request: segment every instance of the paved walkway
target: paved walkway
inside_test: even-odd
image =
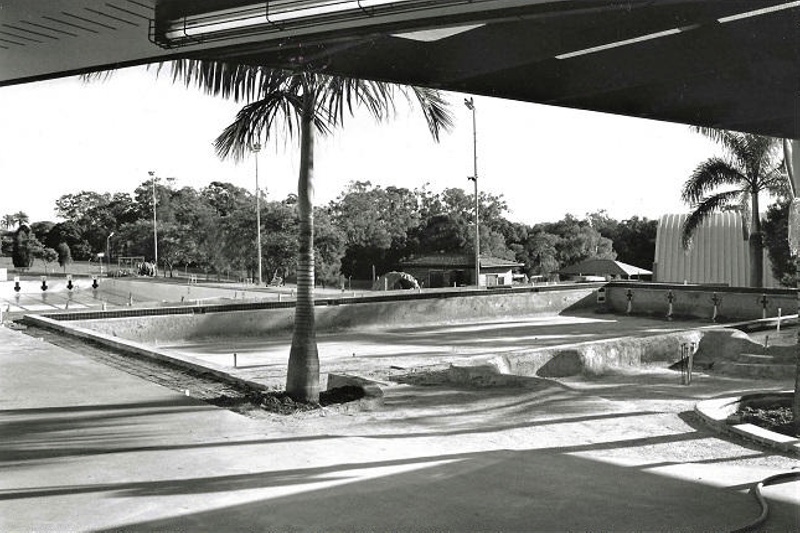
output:
[[[268,416],[252,419],[216,408],[11,330],[0,327],[0,531],[105,531],[414,530],[493,530],[518,531],[601,530],[723,531],[738,527],[758,515],[758,506],[745,489],[764,476],[791,470],[797,460],[717,436],[698,423],[691,410],[695,400],[752,389],[751,382],[699,375],[691,387],[679,386],[676,374],[655,370],[630,376],[620,375],[589,381],[574,379],[562,386],[533,378],[526,386],[480,390],[434,386],[400,385],[388,388],[385,407],[370,413],[317,413],[287,418]],[[772,511],[766,530],[784,531],[800,529],[798,487],[788,484],[765,489]],[[787,383],[764,382],[765,388],[787,388]]]

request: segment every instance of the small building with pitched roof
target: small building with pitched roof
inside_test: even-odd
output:
[[[601,277],[607,279],[650,279],[652,275],[651,271],[632,265],[623,262],[610,259],[588,259],[576,264],[559,270],[559,274],[574,277],[588,276]]]
[[[410,274],[416,278],[422,287],[433,288],[472,285],[474,278],[474,256],[463,254],[444,254],[430,254],[408,258],[400,262],[403,271]],[[524,265],[521,263],[491,256],[481,255],[480,260],[480,285],[489,287],[500,286],[509,286],[513,284],[514,275]]]

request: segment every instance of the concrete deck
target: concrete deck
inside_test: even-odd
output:
[[[386,406],[372,413],[318,413],[286,418],[270,416],[253,419],[218,409],[14,331],[0,327],[0,420],[3,438],[0,447],[0,531],[170,530],[203,531],[302,530],[477,530],[536,531],[579,530],[730,530],[758,516],[758,507],[746,489],[763,477],[790,470],[797,460],[712,433],[691,414],[695,401],[751,389],[752,383],[726,378],[699,377],[691,387],[678,386],[675,374],[654,371],[634,376],[617,375],[590,381],[572,378],[564,386],[534,379],[525,387],[482,389],[401,385],[387,388]],[[783,531],[800,528],[800,493],[795,483],[764,489],[772,508],[766,530]],[[785,388],[785,383],[760,383],[759,387]]]

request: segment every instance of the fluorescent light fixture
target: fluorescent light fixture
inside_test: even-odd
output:
[[[584,49],[566,53],[555,56],[556,59],[567,59],[582,56],[649,41],[682,33],[699,28],[700,26],[698,24],[656,32],[632,38],[613,42]],[[742,13],[731,15],[717,19],[719,23],[725,23],[773,13],[781,11],[800,7],[800,0],[795,0],[790,2],[784,3]]]
[[[722,23],[726,23],[763,15],[794,8],[800,7],[800,1],[793,1],[785,3],[741,13],[724,17],[718,19],[718,22]]]
[[[685,27],[666,30],[652,33],[628,39],[622,40],[562,54],[556,55],[555,58],[562,60],[600,52],[626,46],[632,45],[682,33],[698,28],[700,25],[691,25]]]
[[[412,4],[441,4],[449,2],[431,2],[431,0],[274,0],[274,1],[184,17],[169,22],[164,37],[169,41],[190,38],[198,39],[223,35],[236,30],[255,30],[297,22],[312,22],[316,20],[328,20],[333,17],[358,14],[370,16],[394,11]],[[463,3],[463,0],[454,3]]]

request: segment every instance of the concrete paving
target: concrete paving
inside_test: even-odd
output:
[[[766,476],[791,470],[797,459],[712,433],[691,413],[695,401],[754,389],[787,389],[786,382],[758,382],[698,375],[691,387],[681,386],[676,374],[657,369],[592,379],[572,378],[560,384],[533,378],[518,387],[480,389],[408,384],[387,387],[385,406],[373,412],[349,413],[329,410],[290,417],[266,415],[252,419],[208,405],[9,329],[0,327],[0,531],[312,531],[335,530],[450,531],[479,530],[528,531],[598,530],[627,531],[717,531],[734,529],[755,518],[760,510],[746,489]],[[794,483],[764,489],[772,509],[765,531],[800,530],[800,492]]]

